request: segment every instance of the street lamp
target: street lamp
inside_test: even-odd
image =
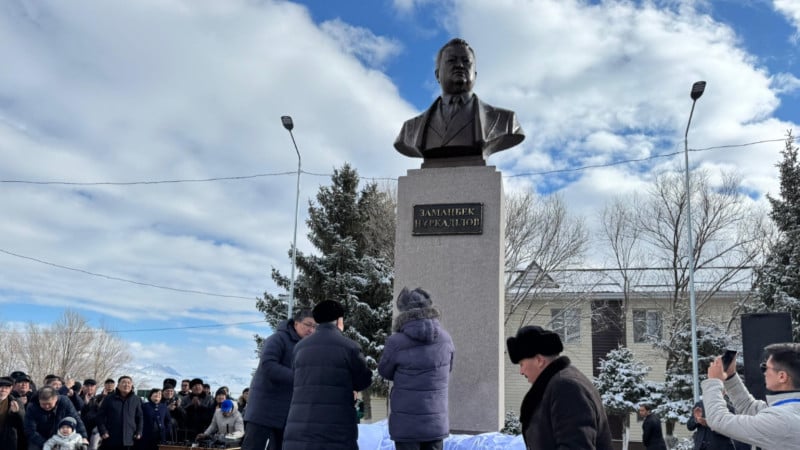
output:
[[[283,126],[290,134],[298,159],[297,179],[296,198],[293,240],[291,273],[290,278],[290,296],[288,304],[287,319],[292,319],[294,301],[295,272],[296,264],[296,248],[298,213],[299,207],[300,185],[301,163],[301,157],[292,132],[293,127],[294,127],[292,118],[289,116],[282,116],[281,119]]]
[[[684,141],[685,152],[685,187],[687,207],[686,227],[687,231],[688,247],[689,281],[690,310],[691,326],[692,371],[693,381],[693,397],[695,405],[699,400],[699,387],[697,333],[696,302],[694,280],[694,245],[692,231],[691,196],[690,187],[690,176],[688,154],[688,134],[691,121],[696,102],[702,95],[705,89],[706,81],[698,81],[693,84],[690,94],[690,96],[693,101],[686,129]]]

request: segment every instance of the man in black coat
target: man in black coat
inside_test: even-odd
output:
[[[652,406],[648,404],[640,405],[638,413],[644,420],[642,424],[643,433],[642,438],[643,445],[645,446],[646,450],[668,450],[663,435],[660,420],[657,415],[652,413]]]
[[[354,405],[356,393],[371,386],[372,376],[359,346],[342,334],[344,310],[341,304],[330,299],[318,304],[313,310],[313,318],[318,324],[316,332],[295,345],[293,361],[294,371],[293,393],[284,435],[283,450],[357,450],[358,427],[356,411]]]
[[[71,417],[76,420],[76,432],[84,438],[84,442],[88,444],[87,432],[79,414],[68,397],[63,395],[59,395],[53,387],[46,386],[38,390],[36,398],[31,400],[27,406],[24,419],[24,428],[29,450],[41,450],[47,440],[57,432],[58,424],[66,417]]]
[[[581,449],[612,450],[610,427],[599,394],[587,377],[574,367],[566,356],[558,356],[564,349],[558,333],[535,326],[526,326],[519,329],[516,335],[507,339],[508,354],[513,364],[519,364],[521,373],[532,385],[522,402],[520,416],[525,444],[528,449]]]
[[[694,431],[693,441],[694,443],[694,450],[734,450],[734,444],[731,439],[710,429],[707,424],[705,417],[703,402],[701,401],[694,405],[692,415],[688,420],[686,426],[689,431]]]
[[[203,380],[199,378],[195,378],[190,381],[190,393],[182,399],[180,407],[184,412],[184,429],[179,431],[179,438],[191,439],[204,431],[212,421],[215,408],[214,397],[205,393]]]
[[[106,397],[100,406],[97,418],[97,425],[102,441],[101,448],[105,450],[122,450],[133,446],[141,437],[143,429],[143,416],[141,400],[133,391],[133,380],[128,376],[123,376],[118,379],[116,391]]]
[[[251,383],[250,392],[244,418],[246,429],[242,450],[265,450],[265,445],[269,440],[268,450],[281,450],[284,430],[292,397],[294,374],[292,367],[292,361],[295,345],[302,339],[312,334],[317,327],[310,309],[303,308],[295,311],[293,319],[281,322],[273,334],[263,342],[259,364]]]

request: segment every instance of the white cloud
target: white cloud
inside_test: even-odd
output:
[[[376,35],[367,29],[350,25],[338,19],[321,23],[321,30],[339,44],[342,51],[357,57],[371,67],[381,68],[388,59],[402,52],[402,45],[396,40]]]
[[[345,162],[355,162],[362,176],[387,176],[386,169],[413,166],[390,148],[399,122],[413,113],[384,74],[366,69],[312,22],[305,8],[283,2],[186,3],[182,1],[119,4],[93,0],[30,4],[31,11],[7,7],[0,16],[0,57],[16,69],[0,72],[0,143],[4,157],[2,179],[86,181],[117,181],[198,179],[266,173],[289,173],[240,181],[122,186],[5,185],[10,189],[0,202],[3,210],[14,211],[15,220],[0,222],[0,248],[50,263],[159,286],[245,297],[230,299],[137,286],[2,255],[0,268],[7,276],[7,291],[31,294],[32,303],[63,306],[80,297],[85,307],[114,317],[203,317],[203,309],[252,314],[256,296],[275,288],[268,275],[273,265],[286,272],[294,209],[296,156],[289,136],[279,122],[280,115],[292,114],[296,125],[294,132],[306,172],[328,173]],[[302,175],[300,224],[305,220],[305,204],[327,178]],[[372,43],[359,51],[377,62],[392,53],[392,43],[373,36]],[[298,235],[300,250],[309,250],[302,229]]]
[[[516,110],[528,137],[524,144],[496,161],[519,172],[603,163],[674,152],[682,149],[684,130],[691,106],[689,91],[694,81],[706,80],[709,87],[697,103],[690,135],[691,147],[704,147],[777,138],[792,124],[779,123],[770,117],[779,103],[772,76],[756,63],[756,59],[742,49],[735,31],[694,10],[690,4],[681,4],[674,10],[643,3],[609,1],[594,5],[576,1],[544,1],[533,3],[515,1],[491,2],[465,1],[455,13],[461,33],[476,50],[478,77],[475,91],[489,102]],[[719,159],[771,171],[778,154],[766,146],[741,151],[711,152],[693,155],[693,165],[706,159]],[[745,175],[745,185],[762,192],[775,187],[774,181],[764,185],[764,178]],[[656,159],[641,169],[656,170],[663,161]],[[570,186],[550,179],[547,186]]]
[[[785,16],[788,21],[794,26],[797,31],[793,37],[793,41],[796,42],[800,36],[800,4],[795,0],[774,0],[774,8],[780,13]]]
[[[788,73],[778,73],[772,77],[772,86],[775,92],[783,94],[784,93],[793,93],[800,90],[800,79],[792,74]]]
[[[393,7],[399,14],[409,15],[413,13],[417,10],[429,4],[434,3],[435,0],[392,0]]]

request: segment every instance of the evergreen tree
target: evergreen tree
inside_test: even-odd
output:
[[[765,262],[760,270],[756,285],[759,295],[759,302],[754,311],[773,312],[790,312],[792,317],[793,340],[797,341],[800,337],[800,164],[798,160],[798,147],[794,145],[793,135],[789,132],[782,152],[783,160],[777,165],[780,173],[780,198],[768,196],[772,209],[770,215],[778,230],[779,236],[772,246]]]
[[[393,261],[389,259],[394,242],[394,203],[389,194],[378,189],[373,182],[358,192],[359,178],[356,170],[346,164],[333,173],[331,186],[321,186],[314,201],[309,204],[308,238],[318,252],[312,255],[297,251],[294,308],[312,307],[322,300],[336,300],[345,307],[345,335],[359,344],[374,375],[372,392],[384,393],[387,385],[377,376],[377,363],[383,350],[385,340],[390,331],[392,308]],[[287,316],[287,295],[275,295],[266,292],[257,302],[257,308],[265,314],[266,321],[274,328]],[[272,278],[279,287],[289,291],[290,279],[273,267]],[[369,399],[365,395],[365,407],[369,415]],[[291,247],[288,253],[291,258]]]
[[[594,383],[601,395],[604,408],[609,415],[622,415],[625,428],[623,438],[623,449],[627,449],[628,445],[630,424],[629,419],[630,414],[637,411],[639,402],[650,396],[651,386],[644,380],[651,369],[642,362],[635,359],[632,351],[621,345],[616,349],[611,351],[600,361],[599,370],[599,375],[595,378]]]
[[[672,437],[676,423],[686,424],[694,406],[692,369],[691,334],[690,327],[687,325],[680,330],[676,329],[670,340],[658,340],[654,342],[654,346],[664,351],[668,348],[674,359],[673,364],[667,366],[664,382],[653,388],[648,402],[656,407],[655,411],[666,423],[666,429],[668,437]],[[719,325],[715,323],[700,323],[697,328],[698,370],[698,376],[700,380],[705,378],[708,367],[716,357],[722,354],[724,350],[731,347],[735,338]]]

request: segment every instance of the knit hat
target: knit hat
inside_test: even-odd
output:
[[[325,323],[334,321],[341,317],[344,317],[344,309],[339,302],[332,300],[326,300],[319,303],[313,308],[312,313],[314,320],[318,323]]]
[[[511,337],[507,339],[507,345],[509,356],[513,364],[517,364],[522,359],[533,357],[539,354],[546,356],[551,356],[559,354],[563,351],[563,345],[558,334],[552,331],[544,329],[538,326],[526,326],[519,329],[515,337]]]
[[[73,417],[64,417],[59,423],[58,428],[60,428],[65,425],[68,426],[74,430],[75,430],[77,426],[77,422],[76,421]]]
[[[234,404],[232,400],[228,399],[226,399],[220,404],[220,408],[223,413],[227,413],[232,411],[234,407]]]
[[[420,309],[432,306],[432,301],[428,292],[419,287],[413,290],[410,290],[406,287],[404,287],[398,296],[396,304],[399,311],[403,312],[412,309]]]

